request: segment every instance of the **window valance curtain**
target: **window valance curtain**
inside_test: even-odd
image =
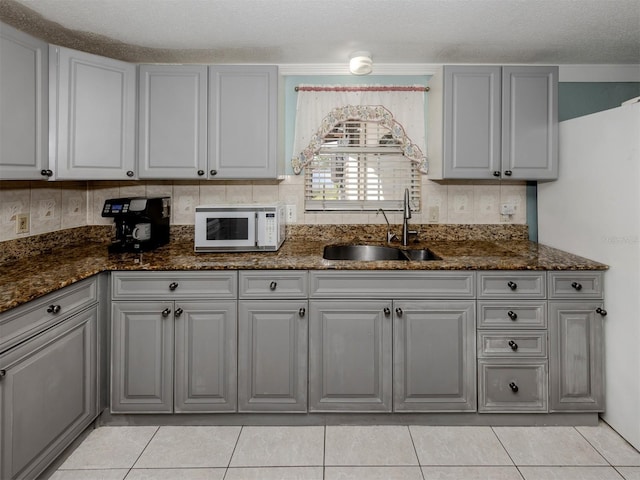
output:
[[[420,168],[425,174],[427,169],[426,160],[422,152],[425,152],[425,101],[424,86],[408,87],[404,86],[395,88],[390,86],[379,87],[365,86],[334,87],[301,85],[298,93],[292,165],[298,174],[306,158],[303,152],[308,148],[317,132],[321,130],[323,122],[330,113],[340,107],[351,106],[383,106],[393,117],[393,121],[401,126],[413,146],[418,148],[424,160]]]

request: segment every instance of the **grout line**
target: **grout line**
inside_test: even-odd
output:
[[[613,466],[609,461],[600,451],[597,447],[590,442],[588,438],[587,438],[574,426],[573,428],[593,449],[604,459],[608,466],[613,467]]]
[[[424,473],[422,469],[422,467],[415,443],[415,442],[412,435],[410,425],[407,425],[406,427],[408,431],[415,455],[416,455],[416,459],[418,463],[418,466],[422,479],[425,480]]]
[[[326,448],[327,430],[327,426],[326,423],[323,427],[323,451],[322,472],[322,476],[323,480],[325,479],[326,475]]]
[[[245,426],[241,424],[239,432],[231,454],[229,458],[229,460],[223,476],[223,480],[225,479],[229,470],[230,466],[232,460],[239,442],[240,437]]]
[[[128,477],[131,472],[136,464],[142,456],[146,449],[157,434],[159,432],[160,426],[157,426],[155,431],[137,457],[130,468],[128,469],[127,473],[123,479],[124,480]]]
[[[498,435],[494,428],[494,426],[490,426],[490,428],[492,432],[498,441],[513,464],[521,478],[521,479],[525,480],[525,476],[524,475],[521,471],[519,465],[517,465],[510,453]]]

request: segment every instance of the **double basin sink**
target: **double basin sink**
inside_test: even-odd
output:
[[[429,249],[404,249],[393,247],[369,245],[330,245],[324,247],[323,258],[330,260],[372,261],[387,261],[391,260],[410,261],[421,261],[442,260],[437,256]]]

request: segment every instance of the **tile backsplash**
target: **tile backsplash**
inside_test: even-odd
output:
[[[265,203],[279,201],[296,207],[296,224],[379,224],[384,222],[384,218],[373,213],[318,213],[308,214],[304,212],[303,176],[289,175],[282,181],[228,181],[224,182],[188,181],[128,181],[124,182],[92,181],[86,182],[0,181],[0,241],[8,240],[80,226],[112,224],[113,220],[100,215],[105,199],[132,196],[172,196],[172,225],[193,225],[195,205],[214,203]],[[412,223],[464,224],[526,223],[526,183],[433,182],[424,177],[422,188],[422,211],[413,213]],[[29,218],[29,233],[16,233],[17,216],[26,214]],[[505,216],[500,214],[500,204],[508,204],[515,207],[515,215]],[[401,213],[391,213],[388,220],[394,224],[402,223]]]

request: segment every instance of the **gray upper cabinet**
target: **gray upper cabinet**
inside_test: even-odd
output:
[[[50,166],[56,179],[104,180],[108,179],[121,180],[133,178],[135,174],[135,163],[136,65],[62,47],[50,46],[49,55],[49,66],[50,70],[49,87]]]
[[[442,302],[436,301],[394,301],[394,411],[416,412],[423,411],[476,411],[476,393],[475,370],[476,357],[475,348],[475,301]]]
[[[480,179],[549,180],[557,178],[558,166],[557,157],[558,141],[557,98],[558,68],[542,66],[518,66],[510,67],[488,66],[444,66],[442,71],[435,74],[430,81],[429,108],[429,137],[430,179]]]
[[[226,65],[209,67],[209,107],[208,118],[209,144],[208,179],[244,179],[275,178],[279,175],[278,160],[278,70],[276,66],[249,66]]]
[[[0,22],[0,179],[47,179],[46,172],[48,168],[48,44]]]
[[[141,65],[139,68],[138,169],[139,178],[191,179],[206,178],[207,162],[207,67],[195,65]]]

